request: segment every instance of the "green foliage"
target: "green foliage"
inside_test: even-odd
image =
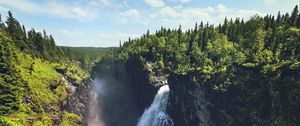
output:
[[[82,119],[77,115],[71,113],[65,112],[63,112],[62,121],[60,124],[60,126],[81,126],[82,124]]]
[[[63,110],[62,107],[66,102],[67,93],[66,89],[69,82],[75,86],[82,84],[83,79],[89,77],[89,75],[78,67],[74,63],[65,61],[66,58],[63,57],[63,52],[60,47],[55,46],[55,42],[51,35],[49,37],[45,31],[43,35],[40,33],[33,30],[29,31],[27,39],[25,28],[21,28],[18,21],[12,17],[11,12],[6,22],[8,26],[0,27],[0,116],[0,125],[15,126],[25,126],[29,125],[40,126],[50,126],[54,124],[53,118],[58,117]],[[69,120],[67,124],[78,123],[79,117],[74,115],[66,115],[72,119],[74,120]]]
[[[254,123],[265,125],[299,125],[299,89],[299,68],[300,48],[299,44],[300,38],[300,18],[297,6],[291,15],[287,14],[283,15],[279,14],[277,19],[269,15],[262,17],[255,15],[247,21],[236,19],[225,19],[224,23],[216,27],[212,25],[200,23],[200,25],[196,25],[194,29],[190,29],[184,32],[180,27],[177,29],[170,29],[162,28],[154,34],[146,34],[139,38],[124,43],[116,57],[117,60],[129,60],[136,59],[140,60],[147,69],[151,69],[157,74],[169,76],[174,75],[180,77],[191,76],[196,83],[206,85],[202,88],[210,87],[207,99],[214,99],[214,93],[219,95],[213,105],[220,109],[213,112],[221,111],[217,115],[219,118],[217,124],[224,125],[257,125]],[[254,122],[253,117],[258,119],[261,122]],[[180,83],[184,85],[190,83]],[[184,91],[194,90],[188,89]]]
[[[81,68],[86,69],[84,70],[90,71],[91,69],[94,65],[94,63],[99,61],[103,59],[104,58],[113,57],[115,52],[117,51],[117,48],[105,48],[87,47],[61,47],[61,48],[64,53],[64,57],[72,61],[73,62],[77,62]]]
[[[16,67],[17,57],[17,51],[14,47],[10,38],[2,32],[0,32],[0,114],[2,115],[6,115],[11,113],[14,111],[18,110],[19,101],[17,92],[19,92],[20,91],[22,87],[24,82],[20,79],[20,76]]]
[[[200,25],[196,24],[194,29],[191,29],[184,32],[180,29],[167,29],[163,27],[154,34],[147,33],[140,38],[125,42],[121,48],[117,59],[126,59],[138,57],[145,60],[156,64],[159,71],[167,73],[184,74],[191,72],[191,73],[209,74],[226,73],[228,69],[233,63],[247,67],[255,67],[263,65],[278,64],[287,60],[292,60],[292,62],[299,60],[299,54],[300,50],[299,41],[299,27],[295,27],[295,21],[299,19],[298,14],[298,7],[295,8],[291,16],[287,15],[282,16],[279,14],[277,19],[269,15],[262,17],[255,15],[247,21],[236,19],[225,19],[224,23],[216,27],[208,24],[204,25],[201,21]]]

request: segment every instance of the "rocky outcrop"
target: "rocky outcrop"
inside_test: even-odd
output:
[[[293,68],[287,64],[279,67],[274,71],[270,71],[266,73],[261,73],[259,66],[255,68],[252,68],[240,66],[233,66],[229,69],[234,75],[224,81],[220,75],[212,75],[210,79],[196,80],[194,74],[180,75],[171,75],[169,78],[170,96],[167,111],[173,120],[175,126],[233,126],[240,125],[251,126],[255,125],[259,126],[266,125],[279,125],[294,126],[299,125],[299,113],[300,107],[296,105],[300,103],[299,97],[294,93],[299,91],[300,81],[300,68]]]
[[[64,108],[69,112],[79,115],[84,121],[85,125],[86,123],[86,119],[88,115],[87,116],[89,101],[89,96],[91,88],[91,80],[87,78],[83,80],[82,84],[75,84],[78,86],[74,86],[74,84],[70,83],[67,80],[67,90],[68,94],[67,99],[67,103]]]
[[[91,90],[92,82],[90,78],[89,77],[85,78],[84,77],[80,84],[74,79],[70,77],[65,73],[67,73],[67,69],[57,69],[55,70],[63,75],[63,76],[61,80],[60,79],[60,84],[65,88],[66,94],[65,98],[62,99],[61,108],[60,106],[61,111],[60,115],[56,122],[58,123],[61,122],[62,114],[63,111],[66,111],[70,113],[73,113],[79,116],[83,121],[83,125],[87,125],[87,123],[86,119],[88,115],[89,95]]]
[[[210,126],[211,124],[209,105],[209,103],[206,97],[206,91],[205,87],[201,84],[196,82],[193,78],[193,77],[188,75],[186,76],[170,76],[169,81],[170,92],[169,101],[168,105],[167,112],[171,116],[172,120],[173,118],[174,126]]]

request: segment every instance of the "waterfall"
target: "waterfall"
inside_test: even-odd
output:
[[[137,126],[172,126],[173,124],[173,123],[170,117],[166,114],[166,110],[169,94],[169,86],[167,85],[165,85],[160,88],[155,97],[153,102],[149,108],[145,110],[143,114],[140,118],[138,122]]]

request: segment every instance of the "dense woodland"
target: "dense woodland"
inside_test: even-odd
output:
[[[22,25],[14,18],[12,13],[9,10],[7,19],[4,24],[0,17],[0,21],[1,29],[8,34],[12,38],[14,43],[18,50],[22,52],[23,53],[29,54],[33,57],[38,58],[53,62],[66,61],[72,60],[70,61],[78,61],[83,64],[80,65],[86,64],[90,62],[94,62],[101,59],[101,57],[106,57],[106,55],[112,55],[112,53],[105,53],[110,50],[114,50],[114,48],[98,48],[80,47],[76,48],[68,47],[60,47],[55,45],[55,41],[52,35],[48,35],[45,30],[42,32],[36,31],[36,30],[32,28],[31,30],[27,31],[24,25]]]
[[[195,28],[187,30],[186,32],[182,31],[181,26],[177,29],[162,28],[154,34],[149,34],[149,31],[140,38],[133,40],[129,40],[122,45],[120,54],[120,58],[136,57],[146,61],[150,61],[157,64],[161,71],[162,72],[169,72],[169,71],[180,74],[194,71],[199,73],[210,74],[221,72],[226,72],[226,68],[233,63],[239,64],[248,67],[264,66],[265,70],[270,70],[277,65],[284,63],[295,63],[299,61],[300,57],[300,45],[299,41],[300,33],[300,17],[298,7],[297,5],[291,13],[282,14],[279,12],[277,16],[269,15],[263,17],[256,15],[249,20],[245,21],[239,18],[233,19],[225,19],[223,23],[219,25],[215,25],[201,22],[198,24],[196,23]]]
[[[251,101],[252,96],[258,99],[263,96],[263,92],[267,91],[271,97],[279,98],[285,104],[282,106],[276,106],[279,110],[273,113],[270,118],[279,116],[283,119],[282,124],[290,125],[299,124],[300,100],[299,101],[300,83],[291,78],[285,86],[284,82],[276,83],[289,75],[299,77],[300,60],[300,14],[297,5],[291,13],[263,16],[255,15],[248,20],[238,18],[234,19],[225,18],[224,22],[218,25],[201,22],[195,24],[195,28],[183,31],[180,25],[178,29],[171,29],[162,27],[152,35],[149,31],[138,39],[130,39],[122,44],[120,48],[101,49],[97,48],[78,48],[60,47],[55,45],[54,37],[44,32],[39,32],[33,29],[28,31],[14,17],[10,11],[6,21],[0,20],[0,125],[22,125],[26,117],[38,118],[37,125],[54,124],[52,117],[56,115],[50,112],[58,112],[60,106],[55,106],[49,111],[49,107],[55,104],[64,104],[63,102],[66,97],[65,89],[59,85],[57,81],[63,76],[69,76],[79,84],[88,75],[75,66],[90,70],[94,62],[107,58],[124,61],[131,59],[135,59],[145,64],[154,64],[155,71],[158,75],[177,76],[193,75],[195,81],[209,82],[216,92],[225,92],[231,85],[232,79],[236,79],[236,77],[242,77],[247,80],[252,77],[245,77],[234,72],[237,68],[252,69],[256,70],[258,75],[266,81],[270,81],[275,82],[266,84],[266,90],[262,90],[246,85],[240,89],[249,93],[245,97],[250,99],[247,103],[252,104],[259,111],[264,111],[269,106],[261,106],[257,103]],[[240,124],[247,123],[247,114],[243,115],[244,109],[243,112],[238,112],[243,117],[234,123]],[[66,118],[79,119],[74,115],[64,112]],[[66,75],[57,73],[57,69],[67,70]],[[263,123],[271,125],[272,121]],[[282,109],[284,106],[289,110]]]
[[[110,53],[104,53],[104,52],[112,49],[98,48],[82,48],[60,47],[55,45],[55,41],[52,35],[48,35],[46,31],[40,32],[34,29],[26,30],[24,25],[22,25],[14,18],[12,13],[9,10],[7,20],[3,22],[0,15],[0,126],[43,125],[61,125],[65,126],[72,125],[82,125],[82,118],[75,114],[67,112],[62,106],[66,105],[67,96],[70,97],[67,93],[66,81],[78,87],[84,83],[84,81],[89,79],[88,72],[91,68],[93,63],[99,60],[106,55],[113,55]]]
[[[80,67],[88,71],[92,70],[91,69],[94,65],[94,63],[99,61],[103,59],[108,57],[112,57],[115,55],[116,55],[117,48],[112,47],[110,48],[89,47],[88,47],[61,47],[62,51],[63,49],[64,55],[65,57],[71,59],[72,61],[76,61],[79,63]]]
[[[234,126],[243,125],[293,126],[300,125],[300,99],[299,95],[300,89],[300,13],[296,5],[292,12],[283,14],[279,12],[277,16],[271,15],[267,15],[263,17],[255,15],[248,20],[244,20],[239,18],[233,19],[226,18],[222,24],[217,25],[201,22],[196,24],[194,29],[183,31],[180,25],[178,29],[170,29],[162,27],[152,35],[148,32],[139,38],[124,42],[115,59],[123,61],[136,60],[143,64],[147,67],[151,66],[158,76],[167,76],[170,82],[171,92],[170,98],[175,100],[170,106],[178,108],[169,111],[176,126],[187,125],[196,125],[195,123],[202,119],[208,123],[204,124],[199,123],[199,125],[230,125]],[[199,102],[205,103],[205,99],[207,99],[206,108],[212,114],[208,114],[203,117],[196,115],[204,110],[199,108]],[[197,90],[205,88],[205,97],[199,96],[201,91]]]

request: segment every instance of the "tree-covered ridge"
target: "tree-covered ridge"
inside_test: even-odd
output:
[[[58,61],[63,58],[63,53],[60,47],[56,46],[55,43],[54,39],[51,34],[50,36],[44,30],[43,33],[37,31],[33,29],[27,32],[24,25],[20,26],[22,25],[14,18],[12,13],[9,10],[7,19],[4,24],[0,19],[1,28],[5,30],[7,34],[11,36],[15,44],[20,51],[31,55],[35,57],[42,58],[48,60],[54,61]]]
[[[212,74],[220,72],[226,72],[227,67],[233,63],[234,63],[248,67],[262,66],[266,66],[290,62],[295,63],[299,61],[300,55],[300,45],[299,41],[300,37],[300,15],[298,10],[298,6],[296,6],[291,14],[287,13],[282,15],[283,14],[278,13],[277,17],[270,15],[263,17],[256,15],[249,20],[245,21],[239,18],[233,19],[229,19],[225,18],[224,23],[216,26],[208,23],[204,24],[203,22],[196,24],[194,29],[190,29],[184,32],[182,31],[181,26],[177,29],[168,29],[163,27],[153,35],[148,32],[138,39],[130,40],[124,43],[121,49],[120,58],[136,57],[144,60],[153,62],[164,72],[170,71],[174,73],[183,74],[189,72],[196,72],[206,74]]]
[[[282,14],[278,13],[277,17],[272,15],[268,15],[263,17],[256,15],[246,21],[242,19],[225,19],[223,23],[219,25],[212,25],[208,23],[204,23],[196,24],[194,29],[183,31],[181,27],[177,29],[168,29],[163,27],[153,35],[148,32],[138,39],[129,40],[123,44],[119,52],[117,60],[138,60],[146,67],[151,66],[158,75],[164,75],[168,76],[171,93],[171,98],[177,98],[171,104],[172,108],[177,104],[176,108],[170,111],[175,112],[174,119],[174,125],[193,125],[202,118],[198,114],[203,111],[202,106],[208,106],[207,108],[212,110],[205,116],[210,117],[211,123],[206,125],[228,125],[237,126],[241,125],[294,126],[300,125],[300,100],[299,96],[300,88],[300,15],[297,5],[291,13]],[[205,89],[205,97],[198,98],[197,95],[200,91],[196,87]],[[209,103],[200,105],[206,98]]]
[[[84,82],[89,80],[89,75],[77,66],[79,66],[66,56],[61,48],[61,47],[56,46],[53,37],[46,34],[46,32],[43,33],[37,32],[33,29],[26,33],[25,26],[21,27],[19,22],[12,16],[10,11],[6,22],[4,23],[0,21],[1,26],[0,29],[0,126],[23,126],[60,125],[64,126],[73,125],[83,125],[83,118],[78,115],[72,113],[64,108],[69,103],[67,102],[74,93],[70,92],[70,88],[76,88],[83,86]]]
[[[61,47],[64,53],[64,57],[66,57],[73,61],[77,61],[81,67],[82,68],[86,70],[90,71],[91,69],[94,65],[94,63],[99,61],[103,59],[108,57],[112,57],[115,55],[118,48],[110,47],[110,48],[92,47]]]
[[[23,53],[29,54],[33,57],[40,58],[48,61],[55,62],[67,62],[69,61],[74,62],[78,61],[80,66],[85,69],[89,69],[92,67],[92,63],[100,60],[104,57],[110,57],[114,52],[115,48],[109,48],[77,47],[61,47],[56,45],[54,39],[52,35],[48,35],[45,30],[42,32],[37,31],[32,28],[31,30],[27,31],[24,25],[22,25],[18,20],[14,18],[12,13],[9,10],[7,20],[3,22],[0,15],[0,25],[1,29],[9,35],[13,40],[14,45]]]

